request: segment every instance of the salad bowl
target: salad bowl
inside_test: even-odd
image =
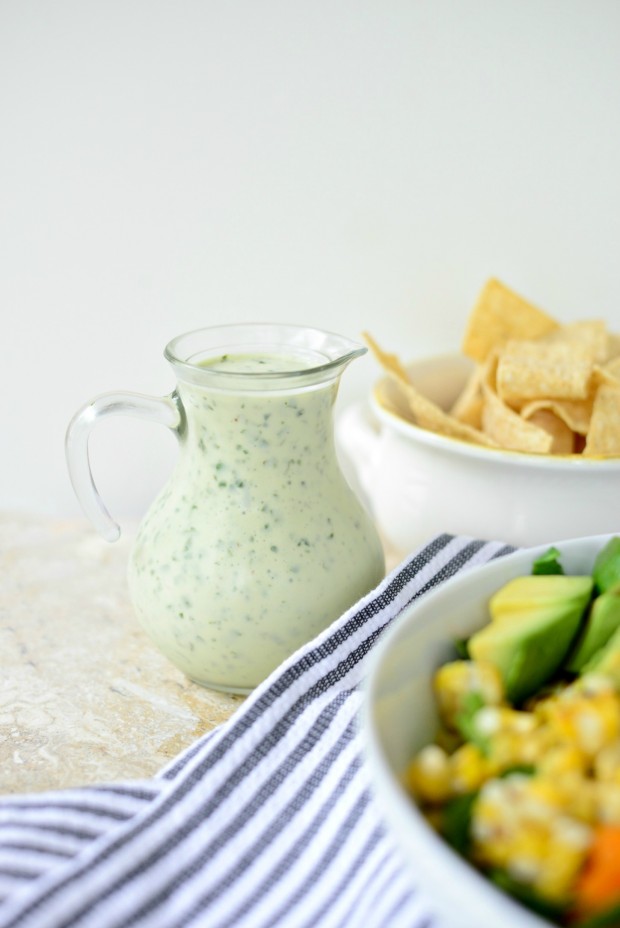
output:
[[[361,725],[372,790],[387,828],[395,838],[405,867],[410,870],[412,882],[427,894],[441,928],[476,928],[498,926],[505,928],[548,928],[551,923],[503,893],[449,846],[431,827],[403,784],[403,774],[416,753],[433,740],[439,723],[431,680],[438,666],[454,658],[454,641],[466,639],[489,622],[488,600],[511,579],[531,574],[533,562],[549,549],[548,543],[537,547],[525,548],[457,576],[410,605],[387,630],[372,655],[363,693]],[[600,535],[555,542],[565,574],[590,574],[597,554],[612,536]]]

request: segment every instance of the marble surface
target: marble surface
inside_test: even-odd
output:
[[[131,536],[111,545],[100,539],[86,522],[61,522],[4,513],[0,520],[0,788],[5,793],[29,792],[152,775],[195,739],[232,715],[244,698],[218,693],[193,684],[155,649],[137,623],[129,600],[125,574]]]

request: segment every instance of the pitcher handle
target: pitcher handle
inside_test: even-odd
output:
[[[88,442],[91,430],[99,419],[113,415],[126,415],[165,425],[172,430],[178,432],[182,421],[182,408],[176,392],[162,398],[127,392],[112,392],[97,396],[78,410],[68,426],[65,442],[66,457],[71,482],[77,497],[86,515],[103,538],[111,543],[120,537],[120,527],[112,518],[101,498],[93,480],[88,449]]]

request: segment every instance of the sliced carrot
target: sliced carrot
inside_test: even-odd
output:
[[[602,825],[596,828],[588,857],[576,885],[575,896],[576,911],[582,916],[596,913],[620,900],[620,826]]]

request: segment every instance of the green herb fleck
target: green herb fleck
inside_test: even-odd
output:
[[[485,706],[485,702],[482,696],[477,690],[466,694],[463,699],[461,711],[457,713],[455,718],[456,726],[459,732],[465,740],[478,746],[483,753],[488,753],[489,747],[488,737],[484,736],[479,733],[475,724],[475,717],[479,710]]]
[[[454,646],[458,656],[463,660],[468,660],[470,656],[468,650],[467,639],[454,639]]]
[[[534,776],[536,772],[536,768],[533,764],[515,764],[506,768],[498,774],[498,778],[506,778],[512,775],[518,774],[526,776]]]
[[[560,553],[556,547],[550,547],[544,554],[534,561],[532,568],[532,575],[538,575],[564,574],[564,570],[559,561]]]
[[[446,841],[461,855],[467,856],[471,840],[471,819],[474,804],[479,792],[473,792],[452,799],[444,807],[441,820],[441,831]]]

